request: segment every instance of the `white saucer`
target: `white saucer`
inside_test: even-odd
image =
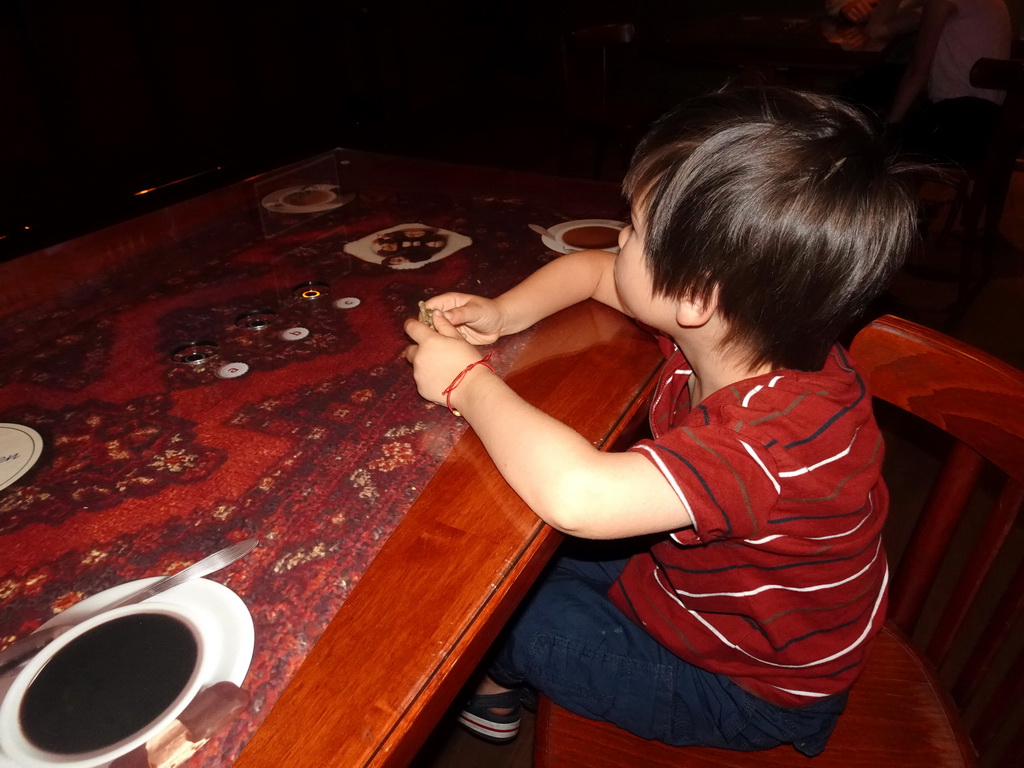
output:
[[[39,460],[44,442],[38,432],[27,426],[9,423],[0,423],[0,489],[6,488],[25,474]]]
[[[220,637],[220,642],[211,643],[209,653],[215,654],[208,679],[200,683],[201,689],[225,680],[241,686],[249,669],[254,649],[254,625],[248,608],[238,595],[222,584],[204,579],[195,579],[148,599],[145,603],[169,603],[185,609],[193,620]],[[40,628],[78,623],[95,615],[118,600],[142,589],[162,577],[152,577],[125,583],[91,596],[68,608],[44,624]],[[0,677],[0,703],[20,671],[20,667]],[[17,764],[0,754],[0,768],[20,768]]]
[[[273,212],[286,213],[309,213],[325,211],[340,207],[352,201],[355,197],[355,193],[339,194],[337,186],[326,184],[311,184],[284,188],[271,193],[263,198],[262,203],[263,207]],[[306,205],[297,205],[285,202],[284,198],[289,195],[303,190],[331,192],[333,198],[321,203]]]
[[[549,249],[565,254],[586,249],[569,245],[562,240],[562,235],[570,230],[586,226],[603,226],[621,230],[627,225],[623,222],[613,220],[595,219],[577,220],[560,223],[548,228],[553,237],[541,236],[541,240]],[[618,245],[603,249],[612,253],[619,253]]]

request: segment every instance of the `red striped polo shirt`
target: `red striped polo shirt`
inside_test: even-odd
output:
[[[630,448],[648,458],[668,480],[695,524],[672,533],[648,551],[633,557],[610,592],[613,602],[680,658],[710,671],[725,674],[754,695],[783,706],[799,706],[848,689],[859,672],[870,642],[884,621],[888,572],[881,536],[889,498],[881,476],[883,445],[865,384],[842,347],[835,346],[820,372],[778,371],[748,379],[716,392],[692,410],[688,403],[688,365],[679,350],[671,350],[651,410],[652,438]]]

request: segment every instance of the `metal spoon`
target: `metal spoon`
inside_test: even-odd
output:
[[[193,579],[202,577],[219,570],[249,553],[258,543],[256,539],[248,539],[212,554],[174,574],[169,575],[155,582],[151,585],[109,605],[103,607],[98,613],[102,613],[122,606],[139,603],[157,594],[173,588]],[[49,627],[35,632],[14,642],[0,653],[0,675],[26,662],[56,638],[76,625],[71,623]]]
[[[557,237],[551,233],[548,229],[536,224],[528,224],[529,228],[533,231],[539,234],[552,240],[557,242]]]

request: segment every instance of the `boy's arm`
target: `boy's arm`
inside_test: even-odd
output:
[[[521,283],[495,299],[501,305],[515,332],[530,327],[540,320],[562,309],[591,298],[622,311],[614,279],[615,255],[606,251],[588,250],[563,255],[535,272]]]
[[[663,475],[643,456],[634,452],[602,453],[575,431],[525,402],[495,375],[481,365],[474,366],[451,393],[451,403],[473,427],[504,478],[540,518],[562,532],[584,538],[611,539],[675,530],[692,525],[687,511]],[[452,375],[479,359],[479,353],[454,336],[456,332],[444,317],[436,318],[438,333],[411,319],[405,329],[416,344],[406,353],[413,365],[419,392],[429,400],[444,404],[443,390],[451,383]]]
[[[459,329],[463,337],[475,344],[491,343],[500,337],[522,331],[555,312],[587,299],[592,298],[622,311],[614,280],[615,255],[605,251],[580,251],[564,255],[542,267],[513,288],[492,300],[462,293],[445,293],[426,301],[428,310],[440,310],[448,321]]]

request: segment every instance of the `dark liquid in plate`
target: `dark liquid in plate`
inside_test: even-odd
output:
[[[197,664],[198,652],[195,638],[188,627],[173,617],[153,613],[125,616],[102,624],[80,636],[58,652],[43,667],[27,689],[19,711],[20,724],[28,741],[41,750],[63,755],[77,754],[111,746],[143,729],[165,712],[186,686]]]
[[[617,246],[619,230],[615,228],[603,225],[586,225],[567,230],[562,235],[562,240],[571,247],[581,248],[602,249]]]
[[[297,206],[318,205],[327,203],[333,200],[335,196],[332,192],[325,190],[301,190],[287,194],[283,197],[283,201],[287,204]]]

